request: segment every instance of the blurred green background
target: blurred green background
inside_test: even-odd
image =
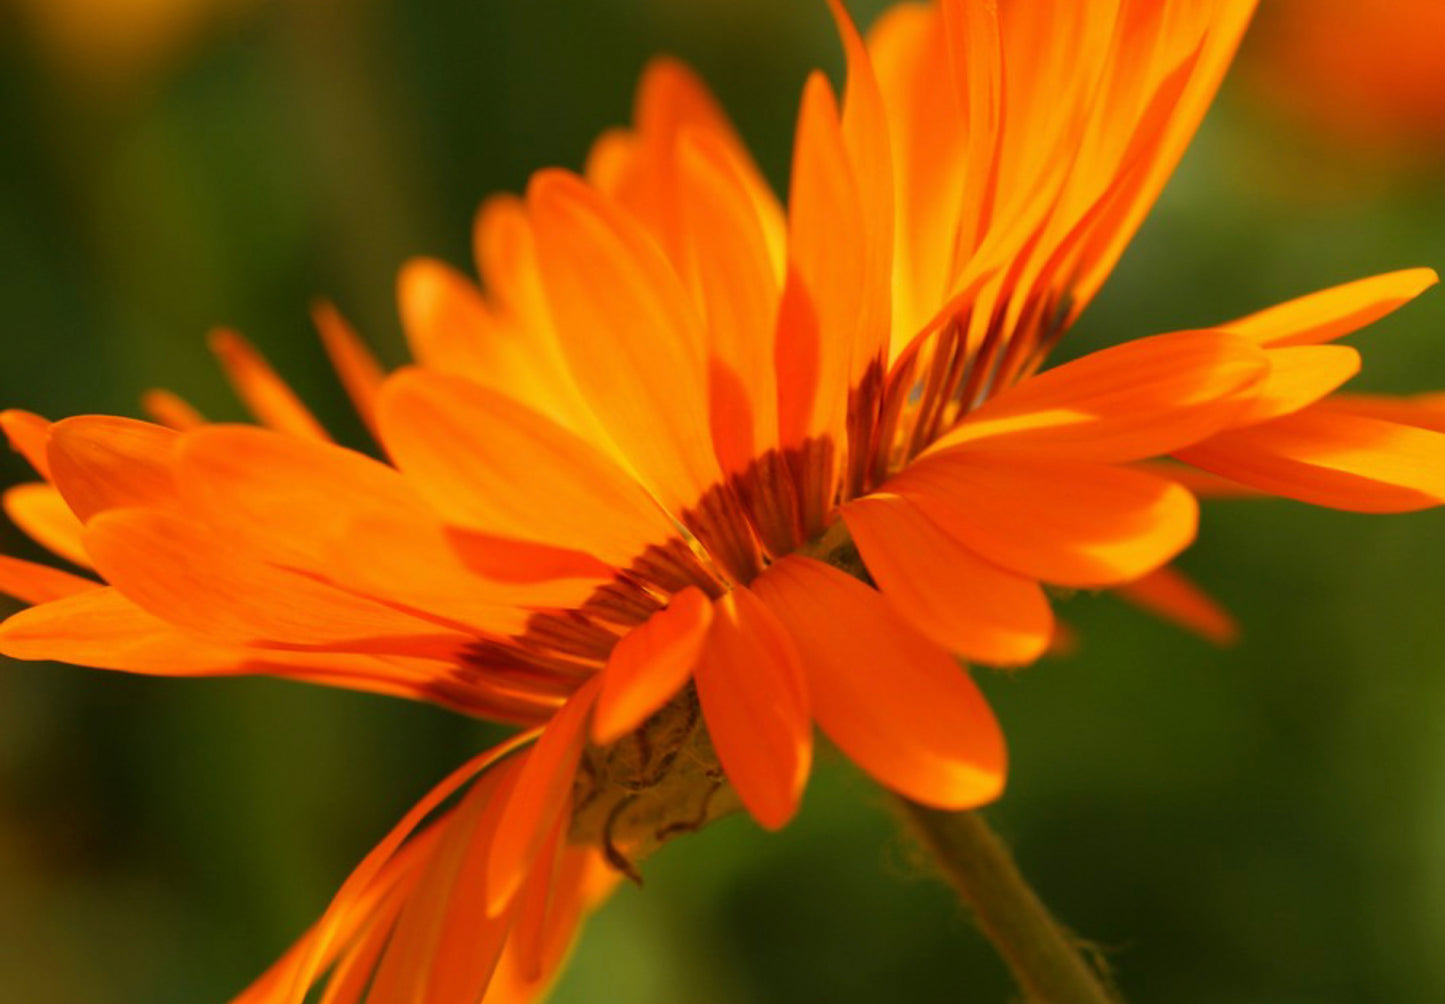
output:
[[[784,179],[795,102],[808,68],[841,64],[823,4],[748,0],[397,0],[233,0],[156,38],[80,18],[80,42],[38,14],[49,1],[0,0],[0,404],[47,413],[135,412],[139,393],[155,385],[179,390],[215,419],[241,418],[202,344],[209,326],[232,324],[251,336],[346,442],[362,442],[306,321],[311,297],[332,296],[392,364],[404,359],[391,294],[396,266],[420,252],[467,264],[473,209],[488,191],[520,188],[534,167],[578,164],[592,135],[627,118],[633,80],[650,53],[681,54],[715,87],[776,184]],[[989,813],[1059,916],[1105,949],[1132,1001],[1268,1003],[1445,1000],[1445,513],[1369,519],[1272,502],[1212,504],[1185,566],[1240,616],[1245,640],[1221,652],[1105,597],[1077,596],[1060,607],[1085,641],[1079,654],[1011,675],[981,674],[1012,742],[1011,790]],[[0,667],[0,1001],[187,1004],[230,999],[317,915],[348,870],[417,797],[491,735],[437,709],[262,680],[164,682],[51,665]],[[1015,991],[949,895],[920,868],[875,790],[835,759],[824,758],[797,822],[773,836],[738,818],[668,848],[589,925],[554,1002],[1008,1001]],[[1445,165],[1426,156],[1382,157],[1307,132],[1233,82],[1159,207],[1065,351],[1168,329],[1206,325],[1334,282],[1409,265],[1445,265]],[[1365,388],[1410,391],[1445,387],[1445,295],[1435,292],[1355,341],[1367,350]],[[6,484],[29,476],[16,457],[0,458]],[[0,550],[36,555],[7,525]],[[882,3],[852,4],[866,22]]]

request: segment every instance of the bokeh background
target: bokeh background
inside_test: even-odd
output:
[[[841,68],[823,3],[788,0],[0,0],[0,404],[57,416],[94,411],[133,414],[145,388],[172,387],[219,420],[242,417],[204,349],[207,328],[232,324],[251,336],[347,443],[362,441],[306,321],[312,297],[333,297],[391,364],[404,359],[391,291],[397,265],[419,252],[467,263],[471,214],[487,192],[519,189],[540,165],[578,165],[593,134],[627,117],[633,81],[648,55],[665,49],[692,61],[720,94],[776,184],[784,181],[795,102],[809,67]],[[980,673],[1012,742],[1010,792],[989,814],[1059,915],[1105,950],[1129,999],[1187,1004],[1445,1000],[1445,513],[1369,519],[1276,502],[1213,503],[1184,566],[1239,615],[1244,642],[1221,651],[1105,597],[1073,596],[1059,608],[1083,639],[1079,653],[1014,674]],[[162,681],[45,665],[0,665],[0,1000],[44,1004],[192,1004],[230,999],[317,915],[345,874],[416,797],[493,735],[436,709],[264,680]],[[1432,57],[1445,49],[1439,1],[1267,0],[1242,62],[1170,189],[1065,351],[1216,321],[1343,280],[1409,265],[1445,266],[1445,79]],[[824,758],[796,823],[773,836],[738,818],[668,847],[591,922],[553,1001],[646,1003],[1008,1001],[1015,992],[967,920],[899,837],[883,797],[834,758]],[[1408,392],[1445,387],[1445,294],[1434,292],[1356,340],[1368,357],[1360,388]],[[17,457],[2,457],[5,483],[28,477]],[[35,554],[7,525],[0,550]],[[864,22],[883,5],[856,0]]]

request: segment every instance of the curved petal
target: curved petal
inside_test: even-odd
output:
[[[82,542],[83,525],[55,488],[49,484],[34,482],[11,487],[3,492],[3,508],[12,521],[35,541],[55,554],[81,567],[90,567],[90,559]]]
[[[44,565],[0,554],[0,594],[9,596],[28,604],[42,604],[74,595],[102,588],[101,584],[93,580]]]
[[[1246,410],[1234,419],[1233,426],[1244,426],[1271,420],[1302,409],[1324,398],[1358,373],[1361,363],[1359,353],[1351,347],[1330,345],[1301,345],[1272,349],[1267,353],[1271,368],[1269,374],[1260,387],[1256,398]]]
[[[1291,300],[1220,326],[1224,330],[1273,348],[1316,344],[1331,341],[1362,328],[1401,307],[1438,281],[1438,275],[1430,268],[1412,268],[1354,281]]]
[[[556,170],[535,174],[528,192],[542,276],[564,356],[580,392],[622,455],[669,511],[679,513],[692,505],[721,478],[712,448],[706,390],[708,383],[703,328],[694,308],[662,253],[641,227],[572,175]]]
[[[625,566],[648,546],[674,536],[675,528],[635,479],[586,441],[525,406],[465,380],[415,368],[394,376],[383,390],[380,415],[384,444],[398,466],[446,519],[494,535],[536,541],[586,551],[610,563]]]
[[[915,628],[943,647],[963,657],[998,665],[1021,665],[1034,661],[1046,651],[1053,633],[1053,615],[1043,591],[1035,581],[987,563],[948,535],[905,497],[881,495],[849,501],[840,512],[877,587]]]
[[[118,417],[102,416],[81,416],[56,422],[51,428],[47,452],[52,481],[79,520],[88,521],[103,510],[139,506],[168,507],[174,505],[177,496],[170,468],[171,454],[179,434],[161,426]]]
[[[924,452],[933,453],[955,447],[1050,453],[1080,460],[1109,462],[1142,459],[1167,453],[1204,438],[1227,426],[1248,404],[1270,371],[1266,352],[1241,337],[1210,331],[1186,331],[1144,338],[1087,355],[1019,383],[978,407]]]
[[[960,809],[978,806],[997,797],[1003,786],[1006,755],[997,721],[968,675],[946,652],[910,627],[878,593],[840,571],[815,560],[790,555],[756,579],[753,588],[789,632],[801,658],[816,720],[833,741],[865,770],[902,795],[935,807]]]
[[[334,305],[327,301],[321,301],[312,308],[312,319],[331,362],[357,413],[372,435],[376,437],[375,402],[383,377],[381,366],[355,330]]]
[[[803,670],[794,643],[778,620],[750,590],[739,586],[717,601],[706,646],[694,672],[695,685],[715,752],[730,782],[749,811],[766,829],[778,829],[793,818],[812,763],[812,724]]]
[[[1239,639],[1239,626],[1228,611],[1187,577],[1172,566],[1166,566],[1137,580],[1116,588],[1121,597],[1141,608],[1197,634],[1218,645],[1231,645]]]
[[[257,421],[275,430],[305,438],[329,440],[329,436],[310,411],[253,346],[238,334],[228,330],[219,330],[212,333],[210,340],[211,349],[218,358],[237,394]]]
[[[612,651],[601,677],[601,688],[591,730],[592,740],[599,745],[608,745],[642,725],[647,718],[670,700],[687,682],[699,660],[713,617],[713,607],[701,590],[691,586],[673,596],[669,605],[620,639]]]
[[[1192,542],[1197,528],[1198,506],[1191,494],[1170,480],[1134,469],[1040,457],[958,452],[925,458],[888,482],[883,489],[906,497],[958,542],[1005,569],[1058,584],[1085,587],[1110,585],[1134,579],[1166,563]]]
[[[1432,507],[1445,502],[1445,434],[1334,410],[1323,403],[1262,425],[1230,431],[1176,454],[1179,459],[1269,493],[1333,508],[1372,513],[1404,512]]]
[[[39,475],[47,480],[51,480],[47,451],[48,441],[52,423],[38,415],[17,409],[8,409],[0,413],[0,426],[13,449],[23,455]]]

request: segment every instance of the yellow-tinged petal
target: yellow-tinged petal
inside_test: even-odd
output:
[[[925,452],[934,454],[952,447],[1034,452],[1084,460],[1109,462],[1142,459],[1174,451],[1226,427],[1245,409],[1270,370],[1266,353],[1245,338],[1213,331],[1187,331],[1149,337],[1095,352],[1018,383],[977,408]]]
[[[1319,401],[1357,374],[1361,365],[1359,353],[1351,347],[1331,345],[1299,345],[1282,348],[1271,348],[1268,353],[1270,373],[1258,389],[1258,395],[1248,408],[1235,418],[1232,424],[1241,427],[1271,420],[1301,409]]]
[[[502,395],[459,378],[413,368],[391,378],[383,392],[380,407],[383,442],[398,466],[445,519],[489,534],[548,543],[587,552],[616,565],[626,565],[649,544],[662,542],[677,533],[675,527],[635,479],[594,446],[546,417]]]
[[[1084,587],[1109,585],[1135,579],[1171,560],[1194,539],[1199,507],[1191,494],[1168,479],[1133,469],[1053,458],[957,451],[923,459],[887,483],[883,490],[905,496],[955,539],[989,561],[1015,572],[1059,584]]]
[[[601,688],[591,730],[592,741],[599,745],[608,745],[642,725],[647,718],[674,697],[688,681],[702,653],[713,617],[713,607],[701,590],[691,586],[673,596],[668,606],[617,641],[601,677]]]
[[[222,329],[211,333],[210,345],[238,395],[257,421],[271,428],[305,438],[329,440],[329,435],[310,411],[253,346],[234,331]]]
[[[156,423],[177,431],[183,431],[204,424],[205,420],[198,410],[184,399],[170,391],[159,389],[148,390],[142,397],[141,405],[144,412]]]
[[[1006,755],[1002,735],[991,711],[965,671],[942,649],[909,626],[878,593],[830,565],[792,555],[777,563],[755,581],[753,588],[792,636],[806,674],[815,720],[844,753],[888,787],[911,799],[936,807],[958,809],[975,807],[996,798],[1003,788]]]
[[[1360,329],[1401,307],[1439,281],[1435,271],[1428,268],[1412,268],[1354,281],[1289,301],[1220,326],[1220,330],[1228,331],[1272,347],[1307,345],[1330,341]]]
[[[83,526],[56,489],[48,483],[33,482],[8,488],[3,495],[3,508],[12,521],[34,540],[55,554],[82,567],[90,567],[90,559],[84,548],[81,538]]]
[[[877,587],[915,628],[948,650],[969,659],[1009,666],[1030,663],[1045,653],[1053,633],[1053,614],[1038,582],[986,562],[950,536],[905,497],[880,495],[850,501],[840,511]]]
[[[573,380],[621,454],[668,510],[679,514],[721,479],[709,432],[706,355],[702,326],[693,305],[655,243],[632,221],[573,175],[553,170],[536,174],[527,192],[548,301]]]
[[[723,769],[749,812],[766,828],[779,829],[793,817],[806,782],[812,762],[812,723],[806,684],[797,652],[790,636],[762,601],[747,588],[737,587],[716,602],[706,646],[693,674],[708,733]]]
[[[1264,424],[1230,431],[1176,454],[1179,459],[1272,494],[1313,504],[1352,511],[1380,513],[1413,511],[1445,503],[1445,434],[1331,409],[1327,402]]]
[[[173,505],[177,496],[169,464],[178,433],[160,426],[123,418],[104,416],[81,416],[57,422],[51,427],[47,455],[52,481],[79,520],[89,521],[93,516],[108,509],[139,506],[167,507]]]

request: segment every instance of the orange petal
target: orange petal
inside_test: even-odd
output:
[[[1055,459],[957,452],[924,459],[885,485],[884,490],[906,496],[951,536],[989,561],[1022,574],[1058,584],[1087,587],[1115,584],[1139,577],[1167,562],[1194,540],[1199,507],[1191,494],[1167,479],[1133,469]]]
[[[547,725],[536,745],[529,752],[512,794],[507,799],[505,812],[506,824],[498,831],[488,860],[485,902],[477,905],[496,916],[511,903],[526,878],[552,827],[569,806],[577,767],[587,735],[587,723],[597,699],[601,680],[595,677],[581,687]]]
[[[1342,414],[1354,414],[1445,433],[1445,393],[1435,392],[1425,394],[1406,396],[1342,393],[1332,396],[1328,403],[1331,411]]]
[[[542,567],[530,581],[514,575],[489,578],[468,564],[476,546],[456,540],[413,486],[395,470],[358,453],[337,446],[244,426],[214,426],[188,433],[177,446],[176,477],[189,511],[253,554],[363,594],[439,619],[499,633],[515,632],[528,614],[520,606],[571,606],[588,596],[607,569]],[[505,564],[505,556],[490,548],[493,571]],[[535,554],[517,554],[516,562],[530,568]]]
[[[753,588],[788,630],[801,657],[816,720],[833,741],[865,770],[902,795],[935,807],[960,809],[978,806],[997,797],[1003,787],[1006,755],[997,721],[966,672],[947,653],[911,628],[878,593],[840,571],[811,559],[791,555],[777,563],[755,581]]]
[[[1270,373],[1258,390],[1258,396],[1246,411],[1234,419],[1233,425],[1242,426],[1268,421],[1299,410],[1322,399],[1358,373],[1361,363],[1359,353],[1351,347],[1331,345],[1300,345],[1284,348],[1274,348],[1269,351]]]
[[[613,649],[601,678],[601,689],[592,726],[592,741],[599,745],[608,745],[635,729],[674,696],[686,684],[701,655],[713,617],[712,605],[699,589],[690,586],[673,596],[668,606],[623,637]]]
[[[1220,330],[1231,332],[1271,347],[1307,345],[1330,341],[1360,329],[1397,309],[1437,282],[1439,276],[1430,268],[1413,268],[1358,280],[1294,299],[1221,326]]]
[[[227,642],[330,648],[446,657],[468,638],[369,600],[358,597],[304,575],[263,562],[201,524],[170,513],[141,509],[118,509],[97,515],[87,526],[84,542],[103,577],[142,607],[183,628]]]
[[[89,579],[43,565],[0,554],[0,594],[8,595],[29,604],[41,604],[101,588],[101,584]]]
[[[1233,645],[1239,638],[1239,627],[1227,610],[1174,567],[1166,566],[1140,579],[1116,588],[1121,597],[1142,608],[1201,636],[1218,645]]]
[[[816,312],[818,332],[816,395],[802,435],[831,435],[840,440],[847,391],[851,381],[852,347],[857,337],[868,282],[865,222],[831,86],[821,73],[813,73],[806,84],[797,128],[789,203],[789,244],[791,265],[809,293]]]
[[[52,552],[82,567],[90,567],[90,559],[81,540],[83,526],[54,487],[48,484],[36,482],[14,486],[3,493],[3,508],[12,521],[34,540]]]
[[[305,438],[329,440],[329,435],[291,389],[275,372],[255,348],[237,333],[224,329],[213,332],[210,338],[210,347],[219,360],[237,394],[257,421],[271,428]]]
[[[664,505],[675,514],[694,504],[721,477],[711,443],[706,394],[708,380],[702,327],[693,306],[657,246],[638,225],[571,174],[545,170],[534,176],[528,194],[548,301],[573,380],[619,450]]]
[[[1332,410],[1324,403],[1264,424],[1228,432],[1176,454],[1179,459],[1269,493],[1333,508],[1376,513],[1413,511],[1445,503],[1445,434]]]
[[[47,453],[47,449],[51,423],[39,415],[16,409],[11,409],[0,412],[0,425],[14,450],[22,454],[39,475],[47,480],[51,478]]]
[[[63,420],[52,426],[48,445],[48,460],[54,484],[77,517],[84,521],[107,509],[137,506],[165,507],[175,504],[175,488],[169,465],[178,434],[162,426],[111,416],[83,416]]]
[[[584,551],[624,567],[649,544],[666,540],[677,531],[637,481],[589,443],[520,403],[461,379],[415,368],[398,374],[387,385],[380,400],[383,441],[400,468],[446,519],[497,536],[521,538]]]
[[[750,590],[739,586],[716,602],[707,642],[693,675],[709,735],[723,769],[749,812],[767,829],[779,829],[792,818],[806,783],[812,762],[812,727],[806,686],[796,647],[779,621]]]
[[[877,587],[915,628],[943,647],[963,657],[998,665],[1022,665],[1036,660],[1047,648],[1053,632],[1053,614],[1038,583],[985,562],[944,532],[905,497],[879,495],[853,500],[840,511]]]
[[[1091,461],[1134,460],[1167,453],[1204,438],[1229,424],[1243,409],[1270,371],[1266,353],[1243,338],[1211,331],[1188,331],[1150,337],[1093,353],[1016,384],[974,410],[928,449],[933,453],[956,446],[1038,452]]]
[[[145,393],[142,398],[142,408],[156,423],[177,431],[182,431],[205,424],[205,419],[191,404],[172,392],[160,388]]]
[[[382,367],[354,329],[330,302],[320,301],[313,307],[312,318],[333,366],[357,412],[372,434],[376,435],[375,414],[375,402],[383,377]]]

